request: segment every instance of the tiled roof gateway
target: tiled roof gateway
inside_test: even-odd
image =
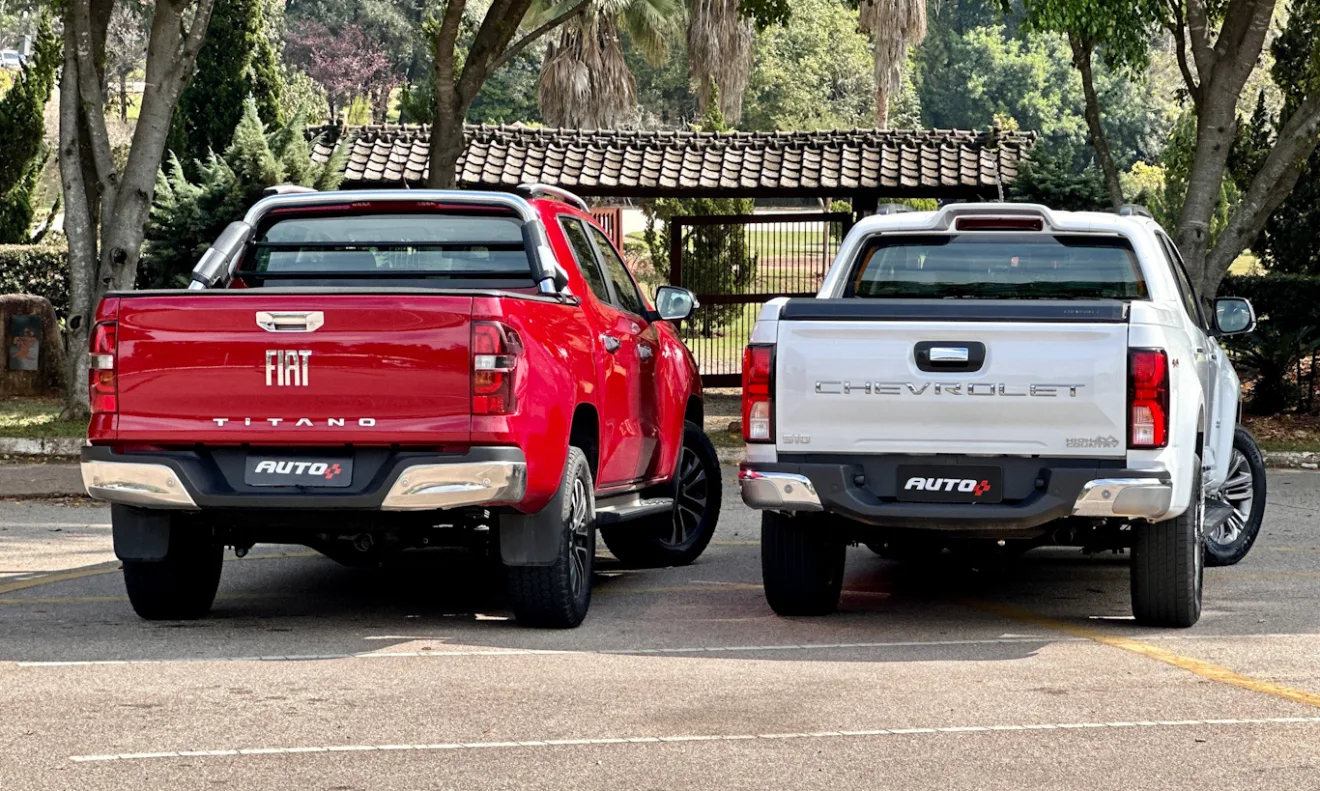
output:
[[[800,132],[605,131],[480,125],[465,128],[466,148],[457,166],[459,185],[469,188],[507,189],[529,181],[556,185],[588,195],[629,197],[666,196],[845,196],[868,194],[893,197],[992,197],[1015,178],[1019,163],[1036,139],[1030,132],[938,130],[900,131],[863,130]],[[374,125],[341,129],[326,128],[312,151],[314,160],[325,162],[338,145],[349,147],[345,171],[345,187],[420,186],[427,176],[429,127],[409,125]]]

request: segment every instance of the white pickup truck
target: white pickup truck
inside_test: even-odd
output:
[[[779,614],[824,614],[838,606],[847,543],[860,542],[882,553],[963,547],[1026,548],[1048,543],[1103,549],[1131,548],[1132,611],[1141,624],[1188,627],[1199,620],[1207,542],[1212,562],[1235,563],[1254,541],[1264,497],[1264,473],[1249,435],[1237,427],[1240,382],[1216,337],[1250,331],[1256,319],[1244,299],[1198,300],[1172,241],[1144,211],[1069,213],[1029,204],[976,204],[868,218],[852,228],[815,299],[775,299],[764,306],[744,355],[742,424],[747,455],[739,476],[743,502],[762,511],[762,562],[766,598]]]

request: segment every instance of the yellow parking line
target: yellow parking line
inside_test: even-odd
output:
[[[119,562],[115,561],[111,564],[102,564],[65,571],[46,574],[18,581],[0,584],[0,595],[34,587],[75,579],[112,573],[120,570]]]
[[[1060,621],[1009,605],[980,601],[966,601],[972,607],[1008,618],[1061,632],[1141,655],[1190,672],[1213,681],[1315,707],[1320,707],[1320,695],[1247,676],[1215,664],[1181,654],[1137,640],[1111,634],[1084,626]]]
[[[7,583],[0,583],[0,595],[40,586],[76,579],[118,572],[122,569],[118,560],[86,567],[77,568],[66,571],[54,572]],[[226,560],[263,560],[292,558],[315,557],[321,554],[314,551],[305,552],[286,552],[255,555],[250,555],[245,558],[226,558]],[[60,601],[68,600],[61,597]]]

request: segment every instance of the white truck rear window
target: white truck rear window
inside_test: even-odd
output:
[[[1116,237],[995,232],[970,234],[879,235],[867,240],[857,258],[845,296],[867,298],[1076,299],[1147,299],[1148,293],[1138,262],[1127,241]]]

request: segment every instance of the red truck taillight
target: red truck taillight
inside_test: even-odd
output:
[[[1128,404],[1129,418],[1129,448],[1161,448],[1166,446],[1168,437],[1169,400],[1167,355],[1165,351],[1139,349],[1130,351]]]
[[[500,322],[479,321],[472,324],[472,414],[477,415],[501,415],[516,412],[517,398],[515,390],[515,377],[519,358],[524,351],[518,332]]]
[[[115,322],[103,322],[95,325],[92,336],[89,354],[89,400],[91,412],[96,414],[117,412],[117,380],[116,376],[117,326]]]
[[[771,379],[774,346],[753,344],[746,347],[743,357],[742,370],[743,397],[742,404],[742,434],[745,441],[751,443],[764,443],[773,442]]]

